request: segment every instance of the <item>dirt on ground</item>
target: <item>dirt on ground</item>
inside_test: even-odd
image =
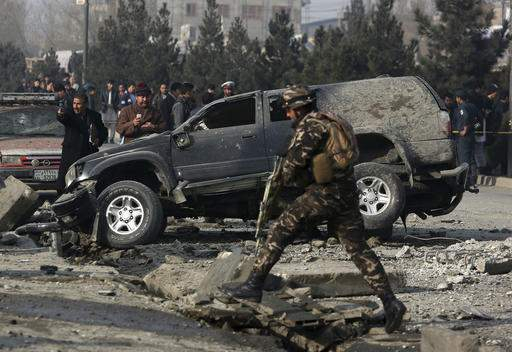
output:
[[[254,223],[228,218],[221,223],[208,223],[201,219],[169,220],[169,225],[160,242],[127,250],[105,250],[90,243],[65,260],[37,248],[12,250],[10,246],[2,246],[0,300],[1,319],[0,344],[5,348],[20,350],[140,350],[280,350],[285,347],[279,340],[268,336],[253,336],[220,329],[177,315],[181,301],[155,297],[144,290],[142,278],[165,263],[184,273],[172,283],[184,295],[192,293],[220,253],[238,248],[249,254],[254,251]],[[512,261],[512,224],[508,207],[512,200],[512,191],[489,188],[477,196],[469,195],[453,214],[423,221],[412,216],[408,219],[407,232],[402,224],[396,224],[394,238],[388,242],[370,241],[386,269],[405,271],[407,283],[397,296],[408,306],[409,317],[403,328],[405,332],[421,333],[422,328],[433,324],[477,335],[481,345],[503,351],[512,351],[512,272],[493,275],[491,264]],[[321,227],[321,236],[312,241],[306,237],[299,238],[285,250],[281,262],[291,263],[306,270],[311,262],[322,261],[333,263],[350,261],[341,244]],[[39,269],[42,264],[56,265],[58,270],[55,276]]]

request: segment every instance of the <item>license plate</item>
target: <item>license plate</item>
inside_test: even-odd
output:
[[[56,181],[58,177],[58,170],[50,169],[52,170],[34,170],[34,180],[40,181],[51,182]]]

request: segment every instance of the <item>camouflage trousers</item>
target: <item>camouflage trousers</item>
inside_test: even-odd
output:
[[[375,253],[371,250],[366,242],[366,235],[364,229],[362,217],[359,211],[357,190],[354,184],[342,184],[332,183],[327,185],[312,185],[307,188],[305,193],[293,201],[279,217],[271,227],[267,238],[257,257],[253,271],[266,276],[277,262],[286,246],[291,243],[298,234],[303,233],[309,224],[319,224],[327,221],[330,235],[336,235],[344,245],[351,259],[362,273],[365,279],[378,296],[382,296],[392,292],[384,268]]]

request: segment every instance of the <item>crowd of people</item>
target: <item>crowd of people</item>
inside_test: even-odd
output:
[[[501,90],[497,84],[491,84],[485,92],[475,92],[471,94],[464,90],[457,90],[454,95],[449,94],[445,96],[444,101],[450,113],[452,135],[457,144],[458,162],[470,165],[467,183],[468,190],[476,192],[477,174],[492,175],[502,175],[507,173],[507,131],[510,131],[509,120],[505,116],[509,111],[508,92]]]
[[[108,80],[100,92],[93,84],[87,83],[80,87],[74,76],[66,76],[63,81],[52,81],[47,75],[29,82],[24,81],[17,91],[36,93],[54,93],[57,97],[59,108],[56,119],[65,126],[62,157],[58,180],[58,188],[62,191],[65,187],[65,175],[70,165],[78,159],[96,151],[105,142],[123,144],[150,134],[173,130],[187,120],[197,109],[220,98],[226,98],[235,94],[235,83],[229,80],[221,85],[222,93],[217,95],[215,85],[210,85],[201,97],[192,83],[185,82],[161,83],[155,94],[145,82],[136,83],[132,82],[127,83]]]

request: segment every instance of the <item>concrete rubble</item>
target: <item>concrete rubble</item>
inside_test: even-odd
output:
[[[24,220],[29,218],[37,208],[38,194],[28,186],[22,182],[11,176],[4,180],[5,187],[0,187],[0,232],[3,232],[13,230],[15,226]]]

